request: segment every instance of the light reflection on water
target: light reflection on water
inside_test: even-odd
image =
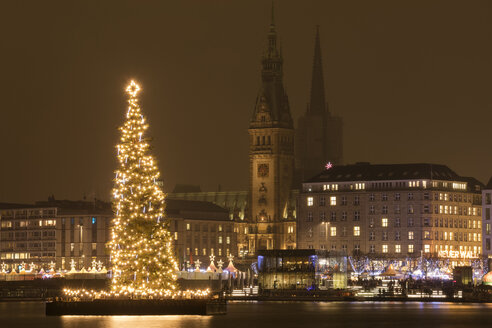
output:
[[[65,316],[61,317],[61,323],[62,327],[73,328],[81,327],[102,328],[134,328],[138,327],[153,328],[161,327],[172,328],[181,328],[208,327],[212,316],[193,316],[188,316]]]
[[[412,302],[408,303],[394,302],[230,302],[228,306],[228,314],[217,316],[79,316],[45,317],[44,312],[44,304],[36,302],[8,303],[0,303],[0,327],[17,328],[21,327],[52,328],[64,327],[71,328],[136,328],[140,327],[153,328],[161,327],[170,328],[238,328],[265,328],[280,327],[284,328],[297,327],[389,327],[393,328],[438,327],[468,328],[473,327],[490,327],[492,323],[492,304],[462,304],[441,302],[425,303]]]

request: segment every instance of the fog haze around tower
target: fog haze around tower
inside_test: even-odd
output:
[[[270,23],[270,2],[261,1],[227,2],[196,1],[174,2],[152,1],[47,1],[7,2],[3,4],[0,22],[1,54],[0,94],[2,98],[0,136],[0,200],[4,202],[31,202],[53,194],[58,198],[79,199],[83,196],[108,199],[115,166],[114,154],[122,115],[126,110],[124,87],[131,78],[139,80],[143,88],[141,97],[142,109],[150,123],[153,151],[158,160],[166,191],[171,191],[176,183],[200,184],[203,190],[216,190],[219,183],[223,190],[247,190],[249,178],[248,127],[261,80],[261,60]],[[446,164],[460,175],[476,177],[484,183],[490,178],[492,154],[489,150],[489,123],[492,119],[492,18],[492,3],[485,1],[464,2],[460,1],[361,1],[347,2],[282,0],[275,4],[275,23],[279,32],[283,58],[283,79],[294,123],[305,111],[310,99],[315,26],[319,25],[326,102],[331,113],[344,118],[343,162],[403,163],[420,162]]]

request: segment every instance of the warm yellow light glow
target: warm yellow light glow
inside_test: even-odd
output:
[[[132,80],[126,90],[129,96],[129,106],[126,116],[126,120],[120,129],[121,133],[120,142],[117,146],[117,156],[119,165],[116,171],[115,186],[113,190],[113,205],[115,214],[110,245],[113,276],[111,286],[112,292],[122,294],[127,293],[145,295],[156,293],[167,295],[176,289],[176,274],[178,266],[173,254],[172,245],[172,237],[167,227],[167,222],[164,217],[164,194],[156,182],[159,177],[159,172],[155,160],[149,151],[150,145],[144,136],[148,126],[139,106],[137,97],[140,87]]]

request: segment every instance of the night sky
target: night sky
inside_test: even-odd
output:
[[[154,150],[168,193],[178,183],[198,184],[205,190],[243,190],[247,190],[249,173],[247,128],[260,84],[260,61],[270,21],[271,1],[84,1],[4,1],[0,13],[0,93],[2,98],[0,136],[0,202],[34,202],[54,194],[56,198],[81,199],[83,195],[108,200],[116,163],[115,146],[126,109],[124,86],[134,77],[143,87],[141,101],[143,110],[149,121]],[[275,19],[284,54],[284,81],[295,121],[304,112],[309,96],[315,25],[320,24],[326,91],[331,111],[343,117],[345,163],[368,161],[375,163],[429,162],[446,164],[460,175],[473,176],[486,183],[492,172],[491,130],[492,110],[492,1],[307,1],[281,0],[276,2]]]

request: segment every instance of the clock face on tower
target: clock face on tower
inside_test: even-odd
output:
[[[269,165],[267,164],[258,164],[257,172],[257,176],[260,177],[268,177],[269,173]]]

